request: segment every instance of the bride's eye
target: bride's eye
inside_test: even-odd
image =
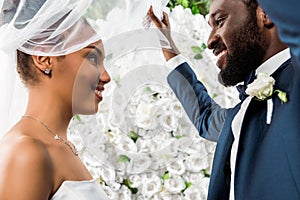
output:
[[[97,67],[99,63],[98,60],[98,56],[94,53],[90,52],[92,53],[89,53],[86,57],[87,60]]]

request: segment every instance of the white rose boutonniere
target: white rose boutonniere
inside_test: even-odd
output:
[[[271,98],[270,98],[273,94],[277,94],[278,98],[280,99],[282,103],[286,103],[288,101],[286,92],[284,92],[278,89],[274,90],[275,79],[267,74],[268,73],[258,73],[256,79],[250,84],[248,86],[245,92],[251,97],[255,97],[257,99],[262,101],[267,99],[267,110],[266,123],[269,124],[271,123],[272,114],[273,110],[273,102]]]
[[[257,77],[251,84],[249,84],[245,92],[250,96],[252,97],[256,97],[259,100],[263,100],[267,99],[273,95],[275,92],[281,101],[282,103],[286,103],[288,101],[286,92],[281,91],[277,89],[277,90],[274,91],[274,87],[273,87],[275,83],[275,79],[267,74],[268,73],[259,73],[258,72]]]

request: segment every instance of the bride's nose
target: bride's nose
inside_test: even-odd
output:
[[[110,82],[111,78],[107,71],[105,70],[101,73],[100,80],[100,81],[104,83],[105,84]]]

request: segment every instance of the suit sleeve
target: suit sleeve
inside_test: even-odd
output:
[[[177,67],[169,74],[167,79],[170,86],[181,103],[185,111],[192,122],[197,129],[201,137],[213,141],[217,141],[222,130],[226,115],[226,109],[220,107],[216,102],[212,100],[208,94],[206,89],[202,83],[198,80],[195,74],[188,64],[185,62]]]
[[[258,0],[261,6],[266,12],[270,19],[277,25],[279,35],[282,41],[289,46],[290,50],[291,50],[292,60],[296,69],[296,71],[300,72],[300,14],[299,10],[300,6],[300,1],[298,0],[273,1],[269,0]]]

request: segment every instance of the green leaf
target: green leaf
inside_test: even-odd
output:
[[[197,53],[202,53],[203,51],[203,49],[201,47],[197,46],[192,46],[191,48],[194,53],[199,54]]]
[[[156,93],[152,94],[152,96],[156,98],[159,94],[157,91]]]
[[[127,179],[126,178],[123,182],[123,184],[127,186],[129,188],[131,188],[131,182]]]
[[[171,10],[176,6],[181,5],[185,8],[190,8],[193,14],[199,14],[199,13],[204,16],[206,16],[209,12],[210,0],[170,0],[168,4],[168,6]]]
[[[146,93],[151,93],[152,91],[150,87],[148,86],[146,87],[145,87],[143,91]]]
[[[192,183],[190,182],[185,182],[186,188],[184,189],[187,189],[192,186]]]
[[[280,99],[282,103],[287,103],[288,102],[287,93],[282,91],[278,89],[274,91],[275,94],[276,92],[279,99]]]
[[[200,54],[196,54],[194,57],[194,59],[199,60],[203,58],[202,54],[198,53]]]
[[[189,0],[181,0],[181,3],[180,4],[185,8],[189,7]]]
[[[130,131],[129,134],[129,136],[135,143],[139,137],[137,133],[133,131]]]
[[[76,113],[75,117],[80,123],[81,119],[79,115],[77,114]]]
[[[203,50],[207,48],[206,44],[204,43],[202,43],[201,47]]]
[[[215,93],[213,93],[211,98],[213,99],[217,97],[219,95]]]
[[[130,157],[129,159],[126,155],[121,155],[119,158],[119,162],[129,162],[130,161]]]
[[[191,9],[192,13],[195,14],[200,14],[200,11],[197,5],[193,5]]]
[[[139,191],[138,190],[137,188],[133,188],[131,185],[131,182],[127,179],[126,178],[123,182],[123,184],[129,188],[133,194],[135,194]]]
[[[177,139],[179,139],[183,137],[183,136],[178,135],[174,137]]]
[[[117,76],[113,78],[113,79],[118,86],[120,86],[120,82],[121,80],[120,75],[117,75]]]
[[[162,178],[164,181],[170,178],[170,176],[168,172],[166,172],[163,176]]]
[[[210,174],[208,174],[206,169],[204,169],[200,171],[202,172],[204,176],[209,178],[210,176]]]

